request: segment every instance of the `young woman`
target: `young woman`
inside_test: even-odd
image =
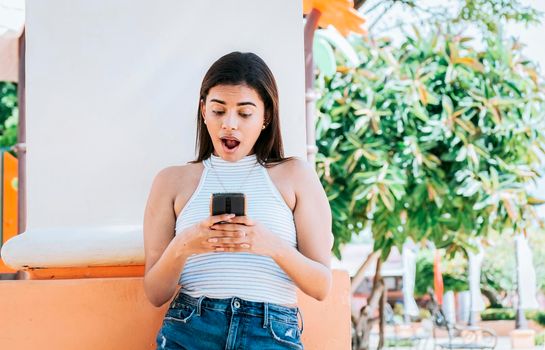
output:
[[[197,159],[185,165],[168,167],[160,171],[153,181],[144,216],[144,237],[146,261],[144,283],[146,295],[152,304],[159,307],[173,298],[156,339],[159,349],[303,349],[300,337],[303,330],[303,318],[299,327],[296,287],[317,300],[323,300],[329,292],[331,284],[330,253],[332,245],[331,214],[326,195],[312,166],[298,158],[284,158],[278,110],[278,93],[274,77],[264,61],[253,53],[232,52],[220,58],[209,69],[202,82],[197,118]],[[219,192],[243,192],[246,197],[246,216],[223,215],[210,216],[211,194]],[[178,283],[182,287],[175,293]]]

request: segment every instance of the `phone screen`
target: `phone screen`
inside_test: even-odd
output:
[[[224,214],[234,214],[237,216],[245,216],[245,209],[246,203],[245,198],[245,194],[241,193],[213,193],[211,199],[211,214],[212,216]]]

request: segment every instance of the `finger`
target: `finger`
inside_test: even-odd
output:
[[[225,247],[221,246],[223,247],[215,247],[214,251],[219,252],[234,252],[235,250],[235,248],[231,247]]]
[[[236,231],[240,230],[243,225],[241,224],[222,224],[218,223],[211,226],[210,228],[216,230],[235,231]]]
[[[230,222],[231,219],[235,217],[235,214],[220,214],[222,215],[211,216],[209,217],[207,222],[208,226],[211,226],[217,223],[222,221],[226,221]]]
[[[206,240],[210,243],[229,244],[239,244],[246,243],[245,239],[243,238],[222,237],[221,238],[215,237],[213,237]]]
[[[216,247],[223,248],[237,249],[242,245],[240,244],[236,244],[227,243],[223,244],[214,246]]]
[[[235,224],[243,224],[247,226],[251,226],[255,225],[255,222],[247,216],[234,216],[230,221],[230,223]]]
[[[247,251],[250,249],[250,245],[248,244],[240,244],[242,245],[224,246],[226,245],[222,246],[214,247],[214,251],[217,252],[242,252]]]
[[[206,238],[219,237],[246,237],[247,235],[245,231],[243,230],[228,231],[224,230],[216,229],[212,229],[208,230],[208,237]]]

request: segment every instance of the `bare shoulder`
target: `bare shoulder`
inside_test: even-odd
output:
[[[174,191],[188,182],[189,181],[190,183],[200,170],[202,173],[202,164],[198,163],[189,163],[185,165],[175,165],[169,166],[160,170],[155,176],[154,182],[159,187],[165,190],[170,189]]]
[[[169,185],[176,185],[181,182],[186,181],[196,176],[196,174],[202,172],[203,167],[202,163],[188,163],[184,165],[180,165],[170,166],[161,169],[156,175],[154,179],[162,184]]]
[[[313,167],[305,160],[298,157],[291,157],[290,159],[280,163],[273,164],[268,170],[270,177],[289,207],[293,212],[297,204],[298,198],[305,195],[308,191],[308,189],[316,186],[319,181]]]
[[[307,181],[317,176],[312,165],[307,161],[299,157],[293,157],[286,161],[275,166],[278,167],[278,172],[282,173],[283,177],[287,178],[297,187],[303,182]]]
[[[174,207],[175,215],[177,217],[197,188],[201,178],[205,166],[201,163],[188,163],[188,164],[174,167],[172,176],[175,190]]]
[[[294,157],[292,160],[288,161],[291,167],[290,171],[292,171],[293,175],[294,175],[298,177],[313,176],[315,173],[314,167],[306,160],[303,159],[299,157]]]
[[[199,182],[203,167],[202,163],[189,163],[184,165],[169,166],[162,169],[156,174],[153,181],[152,190],[155,194],[172,201],[174,210],[177,214],[185,204],[197,186]]]

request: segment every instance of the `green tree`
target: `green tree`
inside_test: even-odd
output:
[[[471,46],[471,39],[445,25],[438,25],[433,35],[423,36],[417,31],[397,49],[387,41],[374,41],[353,37],[352,44],[363,63],[355,68],[339,67],[332,77],[319,77],[318,86],[322,96],[317,104],[320,114],[317,124],[318,149],[317,168],[331,203],[334,216],[335,252],[339,256],[339,244],[349,241],[367,225],[371,225],[376,250],[382,250],[385,258],[394,244],[400,248],[408,236],[417,242],[428,240],[452,253],[461,248],[472,249],[471,240],[476,237],[486,237],[489,233],[524,230],[536,220],[532,205],[539,202],[528,194],[525,184],[536,179],[540,173],[539,153],[543,153],[545,142],[543,113],[545,104],[543,83],[533,63],[522,56],[518,42],[505,40],[499,35],[487,34],[485,49],[480,51]]]
[[[459,0],[459,11],[451,11],[452,1],[446,6],[422,6],[422,1],[409,0],[355,1],[355,6],[370,5],[364,12],[369,20],[369,38],[351,37],[351,44],[360,62],[355,64],[354,55],[341,40],[335,40],[334,36],[318,35],[315,43],[316,61],[319,69],[317,87],[322,96],[317,104],[320,114],[317,124],[317,170],[330,200],[334,217],[334,254],[340,255],[339,246],[370,226],[376,250],[382,253],[377,265],[371,296],[359,314],[352,317],[354,350],[368,348],[371,317],[380,303],[380,349],[383,345],[385,287],[380,275],[381,261],[387,257],[392,246],[400,248],[408,237],[417,242],[430,241],[453,257],[474,248],[470,242],[498,233],[525,231],[538,221],[532,206],[541,202],[529,193],[525,184],[540,177],[540,155],[545,154],[544,115],[545,99],[543,82],[534,64],[522,57],[520,44],[504,38],[501,31],[503,24],[510,21],[531,23],[538,21],[539,13],[517,1],[489,0]],[[414,34],[406,35],[399,46],[388,39],[379,38],[374,27],[394,5],[401,5],[414,12]],[[444,277],[448,288],[463,288],[462,279],[449,280],[448,275]],[[467,27],[478,28],[477,40],[472,40],[463,30]],[[379,15],[370,15],[373,10],[382,11]],[[405,24],[392,24],[406,30]]]

